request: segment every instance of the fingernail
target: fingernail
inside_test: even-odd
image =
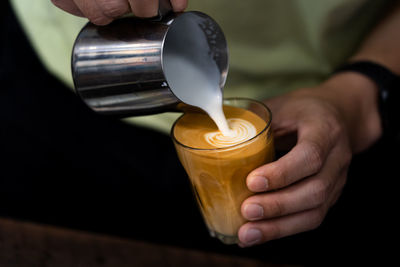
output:
[[[244,216],[246,219],[253,220],[262,218],[264,213],[263,207],[257,204],[246,204],[244,208]]]
[[[257,243],[261,240],[262,236],[262,235],[261,231],[255,228],[249,228],[244,234],[243,240],[241,240],[242,245],[247,246],[249,246]]]
[[[261,176],[254,176],[251,180],[250,186],[251,188],[249,189],[256,191],[263,191],[267,190],[268,186],[268,181],[265,177]]]

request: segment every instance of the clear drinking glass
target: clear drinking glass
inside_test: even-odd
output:
[[[253,100],[241,98],[224,99],[224,106],[230,106],[237,107],[251,111],[257,115],[266,122],[266,126],[252,138],[238,144],[226,147],[210,149],[202,149],[190,147],[179,142],[175,136],[175,127],[178,121],[183,118],[185,114],[180,117],[175,123],[172,129],[171,133],[178,156],[190,179],[193,191],[206,224],[210,233],[210,235],[217,238],[226,244],[234,244],[238,242],[237,232],[240,226],[247,221],[241,216],[241,205],[243,201],[253,193],[249,191],[246,185],[246,178],[249,173],[256,168],[266,163],[271,162],[274,158],[274,148],[272,135],[270,126],[271,122],[271,112],[263,103]]]

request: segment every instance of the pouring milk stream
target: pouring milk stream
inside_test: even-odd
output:
[[[163,69],[170,88],[177,97],[182,101],[187,104],[198,107],[205,111],[217,125],[219,132],[209,133],[204,138],[212,145],[219,147],[233,145],[249,139],[256,135],[256,129],[251,123],[239,119],[227,121],[223,111],[223,96],[220,79],[221,79],[220,71],[213,57],[212,50],[205,36],[204,30],[195,23],[190,23],[181,24],[171,29],[165,43],[163,58]],[[182,38],[178,37],[179,34],[186,31],[191,31],[190,38]],[[183,51],[194,51],[189,52],[181,53]]]

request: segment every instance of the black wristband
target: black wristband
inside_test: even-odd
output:
[[[358,62],[349,63],[340,67],[333,72],[336,73],[350,71],[359,73],[364,75],[376,83],[379,90],[379,109],[383,130],[384,136],[398,139],[400,131],[400,123],[399,119],[400,111],[400,76],[395,74],[385,67],[379,64],[369,61],[356,61]]]

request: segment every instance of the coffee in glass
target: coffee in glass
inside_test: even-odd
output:
[[[272,161],[274,157],[274,149],[272,135],[270,126],[271,122],[271,114],[268,108],[261,102],[240,98],[224,99],[224,111],[232,133],[228,136],[223,136],[215,124],[207,114],[202,112],[187,112],[175,122],[171,133],[179,158],[189,177],[192,187],[203,217],[211,235],[219,239],[226,244],[234,244],[238,242],[237,232],[242,224],[246,222],[241,213],[241,203],[252,194],[246,186],[246,177],[253,170],[262,165]]]

